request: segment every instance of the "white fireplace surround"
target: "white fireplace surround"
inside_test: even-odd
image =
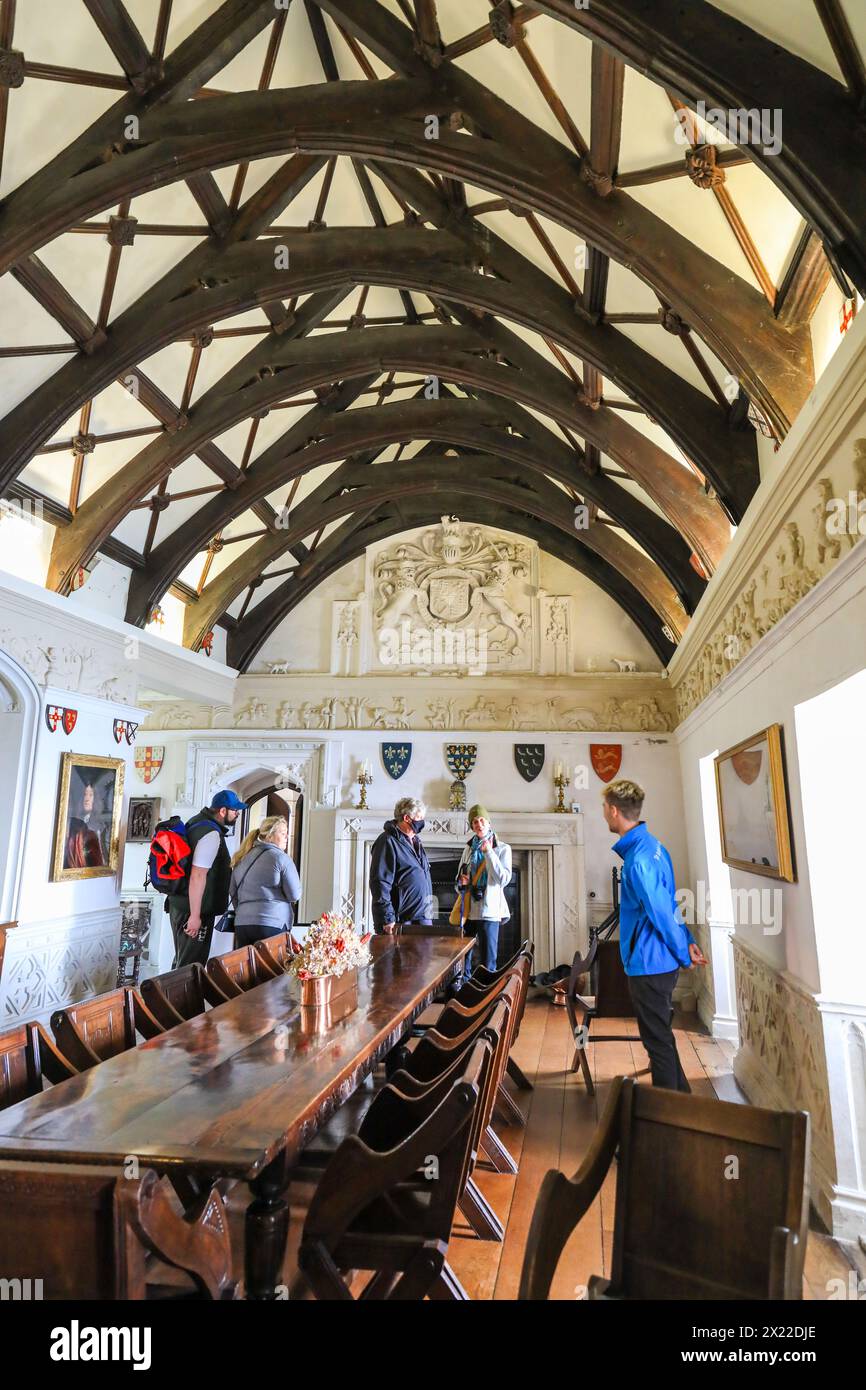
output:
[[[557,964],[570,963],[576,950],[588,948],[583,823],[582,814],[496,813],[496,834],[516,851],[525,851],[527,861],[526,898],[528,932],[535,948],[535,971],[545,971]],[[350,810],[337,813],[335,830],[334,905],[351,914],[366,931],[372,927],[369,891],[369,869],[372,844],[382,831],[382,812]],[[428,810],[423,838],[427,851],[445,849],[459,852],[470,833],[464,812]]]

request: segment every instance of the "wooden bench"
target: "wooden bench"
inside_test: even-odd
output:
[[[616,1152],[618,1159],[611,1278],[590,1277],[589,1299],[759,1300],[800,1299],[807,1237],[809,1174],[809,1118],[805,1112],[779,1112],[640,1085],[632,1078],[617,1077],[584,1162],[573,1179],[551,1169],[544,1179],[529,1232],[519,1294],[520,1299],[546,1300],[559,1259],[570,1235],[596,1199]]]
[[[61,1053],[79,1070],[83,1071],[136,1046],[138,1033],[146,1039],[158,1036],[165,1030],[148,1008],[135,988],[126,987],[56,1011],[50,1018],[51,1028]]]
[[[214,1007],[227,1001],[227,997],[200,963],[192,963],[142,981],[141,994],[149,1010],[164,1028],[171,1028],[186,1020],[196,1017],[205,1012],[207,1004]]]
[[[199,1297],[216,1299],[232,1296],[231,1251],[225,1207],[217,1190],[206,1193],[193,1210],[181,1215],[174,1207],[167,1185],[150,1169],[131,1179],[112,1170],[81,1165],[8,1160],[0,1162],[0,1280],[37,1282],[38,1296],[47,1300],[137,1300],[146,1298],[159,1279],[159,1261],[186,1273]]]
[[[262,961],[261,956],[249,945],[236,949],[223,955],[211,958],[206,967],[209,976],[226,998],[236,997],[268,979],[274,978],[274,974]]]
[[[0,1110],[43,1091],[43,1077],[54,1085],[77,1074],[77,1069],[65,1058],[39,1023],[34,1022],[21,1025],[0,1035]]]

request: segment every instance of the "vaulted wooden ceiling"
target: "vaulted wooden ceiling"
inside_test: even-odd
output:
[[[852,0],[786,0],[760,21],[747,0],[594,0],[584,9],[567,0],[243,0],[0,0],[0,492],[41,498],[56,529],[46,582],[63,593],[99,551],[130,567],[127,619],[144,626],[167,591],[187,603],[184,642],[196,649],[223,622],[231,661],[244,670],[272,630],[315,586],[375,541],[452,513],[527,535],[613,596],[667,660],[759,481],[757,429],[779,442],[815,383],[809,322],[832,280],[841,295],[866,290],[866,198],[864,117],[866,18]],[[782,142],[721,140],[694,112],[698,106],[767,110]]]

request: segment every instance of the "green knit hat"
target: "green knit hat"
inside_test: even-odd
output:
[[[485,819],[489,824],[490,818],[487,809],[483,806],[475,804],[471,807],[467,816],[470,826],[475,819]]]

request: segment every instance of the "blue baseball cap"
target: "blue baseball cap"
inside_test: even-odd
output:
[[[218,791],[213,797],[211,801],[211,809],[220,809],[222,808],[240,810],[247,808],[247,804],[240,800],[236,793],[232,789]]]

